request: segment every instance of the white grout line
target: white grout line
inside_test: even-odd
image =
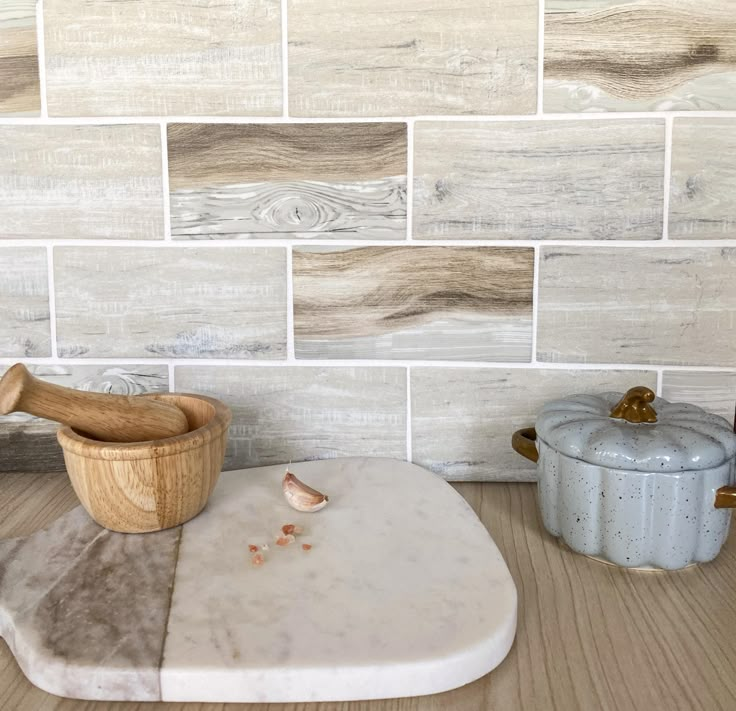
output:
[[[388,360],[384,359],[368,360],[295,360],[291,362],[287,360],[265,360],[194,358],[183,358],[172,361],[175,367],[190,366],[257,368],[262,367],[293,367],[346,368],[367,367],[420,368],[447,368],[489,370],[540,370],[609,371],[644,371],[655,372],[659,370],[687,372],[736,373],[736,366],[688,366],[648,364],[590,363],[564,362],[499,362],[408,360]],[[31,357],[22,359],[24,363],[39,365],[168,365],[169,361],[165,359],[145,357],[98,358],[92,357],[86,358]],[[0,365],[8,365],[17,362],[18,358],[0,357]]]
[[[412,419],[411,396],[411,367],[406,367],[406,399],[407,403],[406,412],[406,457],[408,462],[413,462],[412,439]]]
[[[682,117],[693,118],[736,118],[736,111],[653,111],[649,112],[607,112],[587,113],[500,115],[429,115],[407,116],[326,117],[256,116],[126,116],[51,117],[0,117],[0,125],[96,125],[158,123],[164,121],[172,123],[251,124],[308,123],[374,123],[420,121],[455,122],[523,122],[587,120],[592,121],[619,121],[633,119],[661,119]]]
[[[537,364],[538,316],[539,292],[539,281],[541,250],[541,246],[535,246],[534,251],[533,280],[532,301],[532,330],[531,353],[532,364]]]
[[[37,0],[36,5],[36,25],[37,53],[40,89],[41,119],[48,119],[48,111],[46,85],[45,44],[44,29],[44,17],[43,0]]]
[[[664,165],[664,179],[663,183],[664,187],[663,206],[663,234],[662,239],[666,242],[669,238],[669,211],[670,197],[671,175],[672,151],[672,137],[673,121],[671,117],[665,118],[665,142]]]
[[[498,239],[494,240],[444,239],[385,240],[355,239],[298,239],[286,238],[250,239],[178,240],[174,241],[158,240],[69,239],[0,239],[0,248],[23,247],[37,247],[48,244],[56,246],[74,246],[83,248],[98,247],[145,247],[167,249],[186,248],[193,249],[197,248],[238,249],[311,246],[336,247],[348,246],[355,247],[405,246],[420,247],[516,247],[525,248],[541,246],[552,247],[602,248],[607,247],[618,249],[650,249],[679,247],[688,248],[709,247],[713,248],[736,247],[736,239],[690,240],[684,239],[664,244],[662,240],[549,240],[539,241],[524,239]]]
[[[162,187],[164,227],[164,240],[172,240],[171,226],[170,203],[169,168],[168,167],[168,150],[167,127],[166,122],[161,122],[161,144],[162,166]]]
[[[175,371],[175,362],[173,361],[168,363],[168,388],[169,392],[176,392]]]
[[[289,81],[288,60],[288,0],[281,0],[281,41],[282,83],[282,99],[283,103],[282,116],[284,118],[288,117],[289,111],[289,89],[288,85]]]
[[[54,274],[53,246],[49,245],[46,247],[47,257],[47,269],[49,296],[49,319],[50,329],[51,357],[55,360],[59,358],[58,354],[56,320],[55,287]]]
[[[656,389],[655,392],[657,396],[661,397],[662,395],[663,372],[664,372],[662,368],[658,368],[657,371]]]
[[[537,106],[536,113],[537,117],[543,116],[543,85],[544,63],[544,33],[545,5],[544,0],[539,0],[538,35],[537,79]]]
[[[407,155],[406,184],[406,230],[407,240],[413,241],[413,199],[414,177],[414,121],[409,120],[407,124]]]
[[[295,362],[294,312],[293,299],[293,272],[292,268],[293,256],[293,250],[290,245],[286,251],[286,313],[287,345],[287,361],[291,363]]]

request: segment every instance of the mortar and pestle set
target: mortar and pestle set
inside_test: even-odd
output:
[[[19,363],[10,368],[0,380],[0,415],[21,411],[63,423],[57,434],[71,483],[84,508],[97,523],[110,530],[126,533],[152,532],[181,525],[202,511],[217,481],[223,464],[231,413],[228,407],[216,399],[200,395],[163,393],[130,396],[83,392],[44,382],[34,377]]]

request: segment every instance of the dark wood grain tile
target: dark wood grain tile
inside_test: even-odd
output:
[[[544,110],[552,112],[627,110],[711,110],[736,108],[736,15],[732,1],[712,0],[548,0],[545,5],[544,70]]]
[[[467,360],[526,360],[530,359],[533,264],[533,250],[524,248],[378,247],[332,249],[315,247],[295,249],[293,257],[295,351],[298,358],[392,358]]]
[[[5,0],[0,6],[0,116],[35,116],[40,114],[40,90],[36,32],[35,0]]]
[[[276,125],[178,124],[168,126],[172,232],[175,238],[338,238],[401,239],[405,237],[406,211],[406,125],[402,123],[352,123],[348,124],[288,124]]]

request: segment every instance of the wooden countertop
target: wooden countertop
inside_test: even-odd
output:
[[[543,530],[536,506],[535,486],[529,484],[473,483],[455,485],[487,526],[506,559],[519,591],[519,621],[516,641],[507,659],[494,672],[463,688],[434,696],[370,702],[277,705],[83,702],[54,697],[30,685],[21,672],[4,642],[0,641],[0,709],[11,711],[158,711],[228,711],[241,708],[250,711],[436,711],[530,710],[589,711],[605,710],[690,711],[695,709],[732,711],[736,706],[736,537],[733,532],[719,557],[713,563],[674,573],[628,571],[593,561],[568,551]],[[0,473],[0,539],[24,535],[43,527],[78,503],[65,474]]]

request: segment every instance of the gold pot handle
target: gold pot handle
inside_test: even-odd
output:
[[[618,419],[623,419],[631,423],[657,423],[657,415],[654,409],[649,403],[653,402],[655,398],[655,393],[650,389],[644,386],[630,388],[610,412],[610,417]]]
[[[736,508],[736,487],[730,486],[723,486],[717,490],[714,504],[715,508]]]
[[[512,446],[514,450],[526,458],[535,463],[538,461],[539,455],[535,442],[536,440],[536,433],[535,428],[526,428],[515,431],[512,436]]]

